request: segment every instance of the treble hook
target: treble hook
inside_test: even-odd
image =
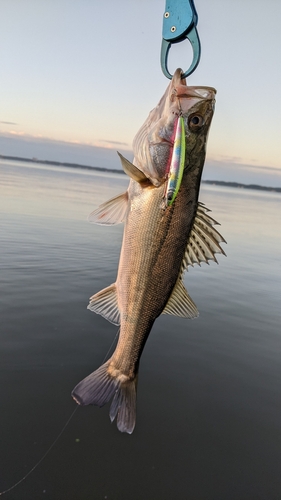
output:
[[[172,44],[180,42],[187,38],[191,43],[193,51],[193,60],[188,70],[184,72],[181,78],[185,78],[193,72],[199,64],[201,52],[201,47],[199,37],[196,28],[198,17],[193,1],[194,0],[166,0],[166,4],[163,22],[163,28],[162,35],[163,37],[161,51],[161,67],[164,74],[167,78],[172,79],[172,76],[168,70],[167,64],[169,51]]]

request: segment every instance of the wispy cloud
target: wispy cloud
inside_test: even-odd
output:
[[[109,149],[113,148],[117,145],[121,147],[125,147],[131,149],[129,144],[124,142],[116,141],[105,140],[101,139],[92,141],[82,141],[73,139],[71,140],[56,139],[53,137],[44,136],[41,134],[28,134],[21,130],[11,130],[7,131],[1,130],[0,135],[2,137],[21,136],[23,140],[30,141],[37,141],[49,143],[71,145],[75,145],[79,147],[96,147],[100,148]],[[0,123],[5,123],[3,122],[0,121]],[[12,123],[10,122],[4,122],[7,123]]]
[[[25,136],[25,133],[22,131],[10,130],[9,133],[9,135],[21,136]]]
[[[207,158],[208,162],[212,164],[220,167],[225,169],[225,166],[230,165],[236,168],[241,170],[245,169],[255,171],[262,170],[266,170],[281,173],[281,166],[279,167],[275,166],[258,164],[257,159],[255,163],[246,162],[246,161],[239,157],[233,156],[226,156],[218,155],[216,156],[208,156]],[[253,161],[255,160],[250,160]]]
[[[47,160],[74,163],[91,166],[95,166],[107,168],[121,169],[120,161],[115,150],[107,145],[99,146],[92,144],[86,144],[54,140],[48,138],[0,132],[0,155],[17,156],[27,158],[31,158],[35,157],[41,160]],[[225,157],[224,159],[212,156],[207,158],[203,173],[203,180],[216,180],[240,182],[247,184],[258,184],[268,186],[281,186],[281,168],[275,168],[268,165],[249,165],[237,162],[237,157]],[[119,146],[121,153],[122,151],[131,162],[133,158],[133,152],[130,150],[126,150]]]
[[[63,162],[67,162],[99,167],[121,169],[119,158],[114,148],[104,144],[103,146],[94,144],[87,144],[76,141],[70,141],[54,140],[51,138],[28,135],[29,134],[10,132],[4,132],[0,131],[0,155],[17,156],[27,158],[31,158],[35,157],[41,160],[47,160]],[[129,160],[133,160],[133,155],[132,151],[125,150]],[[120,147],[120,151],[125,153],[124,147]]]
[[[281,171],[281,164],[277,166],[268,164],[269,165],[264,165],[258,160],[254,158],[250,159],[246,159],[241,157],[236,156],[220,155],[221,154],[216,155],[212,155],[206,156],[210,162],[215,163],[222,166],[232,164],[230,165],[235,165],[238,169],[247,167],[247,169],[266,169],[274,171]]]
[[[266,165],[255,165],[243,163],[239,163],[235,161],[231,161],[230,157],[224,160],[220,159],[220,160],[208,157],[203,172],[203,180],[219,180],[233,182],[241,182],[247,184],[258,184],[267,186],[280,187],[281,185],[281,168],[273,167]]]
[[[129,146],[129,144],[124,142],[109,140],[100,139],[101,142],[110,144],[114,145]]]
[[[0,123],[8,125],[19,125],[17,123],[8,121],[0,121]]]

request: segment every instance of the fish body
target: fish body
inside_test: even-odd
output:
[[[76,386],[71,395],[80,405],[95,404],[101,407],[113,397],[110,409],[111,421],[117,416],[117,426],[120,431],[131,433],[135,425],[137,376],[141,354],[154,322],[160,314],[172,314],[187,318],[194,318],[198,316],[197,308],[184,286],[182,276],[187,266],[203,261],[216,260],[215,252],[224,253],[219,243],[224,240],[213,226],[216,222],[207,214],[207,209],[197,202],[202,171],[204,165],[207,137],[213,114],[215,90],[207,87],[199,88],[187,87],[179,68],[157,107],[153,110],[136,136],[133,146],[135,156],[133,164],[120,155],[123,167],[131,178],[128,190],[123,194],[102,205],[91,214],[90,220],[96,223],[105,224],[125,223],[118,272],[116,282],[90,298],[89,309],[103,316],[114,324],[120,325],[119,339],[115,350],[110,359]],[[176,187],[172,203],[167,203],[167,172],[170,168],[175,144],[175,123],[180,123],[184,130],[185,152],[181,178]],[[175,169],[178,176],[180,161]]]

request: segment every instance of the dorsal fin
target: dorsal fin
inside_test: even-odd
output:
[[[144,173],[140,170],[128,160],[120,153],[117,151],[121,161],[122,167],[125,173],[131,178],[137,182],[141,183],[142,182],[147,181],[149,180]]]
[[[184,286],[182,276],[185,270],[190,265],[196,263],[200,266],[200,262],[204,262],[209,263],[209,260],[217,261],[214,253],[220,253],[225,254],[219,243],[223,242],[226,243],[224,239],[220,234],[213,226],[219,223],[207,214],[210,210],[201,203],[198,203],[197,210],[189,238],[178,279],[169,299],[162,313],[163,314],[169,314],[189,318],[196,318],[199,314],[196,306]]]
[[[219,243],[227,243],[222,236],[213,226],[219,223],[207,214],[210,210],[201,203],[198,203],[197,210],[192,228],[190,234],[182,265],[181,275],[189,265],[200,264],[200,262],[205,262],[208,264],[210,260],[217,262],[215,255],[215,253],[220,253],[225,254]]]

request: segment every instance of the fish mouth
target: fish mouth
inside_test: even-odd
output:
[[[165,94],[160,102],[160,106],[158,106],[161,111],[157,117],[155,125],[152,129],[152,132],[149,136],[149,141],[150,147],[161,147],[161,151],[168,147],[170,151],[174,144],[175,125],[179,116],[183,116],[187,117],[191,113],[196,110],[198,104],[206,103],[207,107],[214,104],[216,91],[213,87],[205,86],[188,86],[185,79],[181,79],[183,72],[179,67],[175,73]]]
[[[179,108],[183,114],[189,111],[192,106],[198,102],[202,100],[209,100],[214,101],[215,99],[216,89],[212,87],[206,86],[188,86],[186,83],[186,79],[180,79],[183,71],[179,68],[176,70],[170,85],[170,99],[173,105],[176,101],[179,107]]]
[[[201,86],[201,87],[190,86],[186,86],[180,85],[185,88],[181,89],[183,88],[175,88],[175,96],[178,98],[190,98],[205,99],[203,100],[209,99],[213,99],[216,93],[216,89],[212,87]]]
[[[151,181],[154,186],[158,186],[162,184],[166,171],[166,167],[169,161],[174,144],[174,139],[175,127],[178,117],[183,116],[187,135],[188,131],[188,119],[189,115],[201,108],[205,118],[205,123],[204,130],[209,126],[211,118],[213,114],[216,90],[212,87],[200,86],[188,86],[185,79],[181,78],[184,71],[178,68],[158,104],[151,112],[133,140],[133,148],[135,159],[135,164]],[[204,102],[205,106],[201,106]]]

